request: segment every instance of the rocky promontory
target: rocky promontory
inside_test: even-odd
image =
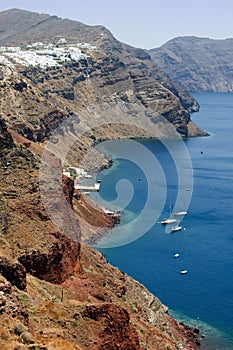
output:
[[[153,128],[161,116],[171,124],[183,137],[205,135],[205,133],[193,124],[190,118],[190,112],[197,111],[199,107],[197,102],[186,92],[180,89],[152,60],[144,50],[135,48],[117,41],[107,29],[101,26],[88,26],[78,22],[62,19],[55,16],[43,15],[15,9],[0,13],[0,26],[1,64],[2,110],[7,120],[8,125],[24,136],[35,141],[42,141],[48,137],[51,131],[66,119],[73,115],[77,115],[82,120],[93,122],[97,116],[102,118],[104,124],[111,114],[112,118],[108,123],[113,123],[127,124],[128,120],[146,119],[144,125],[148,124],[147,130]],[[133,130],[116,127],[114,134],[112,124],[110,129],[106,128],[98,137],[119,136],[146,136],[146,131],[137,132]],[[161,137],[166,136],[166,130],[156,129],[153,136]],[[37,57],[42,55],[46,56],[44,65]],[[57,61],[53,64],[50,58],[57,55]]]
[[[0,13],[0,87],[1,91],[0,144],[0,348],[4,350],[28,349],[43,350],[119,350],[190,349],[197,350],[199,343],[197,332],[179,323],[169,316],[167,307],[163,304],[143,286],[107,262],[104,256],[82,242],[83,222],[93,231],[100,227],[109,227],[112,223],[80,195],[74,197],[74,182],[62,175],[64,160],[69,164],[82,164],[84,168],[102,167],[106,159],[99,159],[92,146],[102,139],[121,137],[170,136],[170,128],[182,137],[206,134],[192,123],[189,113],[198,109],[198,104],[191,96],[180,89],[153,62],[146,52],[118,42],[106,28],[100,26],[92,27],[66,19],[14,9]],[[50,183],[40,174],[44,168],[51,171]],[[89,164],[85,154],[93,152]],[[52,149],[46,149],[49,138]],[[64,153],[68,144],[71,149]],[[44,201],[44,193],[49,201]],[[45,163],[46,156],[50,164]]]

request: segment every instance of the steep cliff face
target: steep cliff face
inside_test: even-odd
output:
[[[16,286],[17,288],[21,290],[25,290],[26,288],[26,269],[20,263],[16,262],[10,262],[7,258],[3,257],[0,257],[0,274],[8,280],[11,284],[12,285]]]
[[[18,258],[20,263],[25,267],[26,271],[36,277],[50,282],[59,284],[63,282],[73,274],[74,268],[77,264],[79,260],[80,256],[80,245],[78,242],[74,242],[58,232],[57,231],[54,235],[55,238],[54,243],[51,244],[48,252],[43,252],[39,250],[33,250],[29,253],[25,253]]]
[[[189,91],[233,92],[233,65],[232,61],[233,47],[233,39],[219,40],[214,40],[206,38],[190,37],[180,37],[171,40],[161,47],[150,50],[149,53],[155,62],[157,64],[181,87]]]
[[[65,349],[128,349],[132,350],[178,348],[182,345],[184,349],[197,349],[197,341],[192,330],[186,328],[172,319],[167,313],[167,308],[143,286],[122,272],[108,264],[103,255],[86,246],[64,235],[55,228],[48,215],[41,200],[38,175],[39,165],[39,158],[28,150],[27,146],[13,145],[0,165],[0,315],[0,349],[14,350],[20,348],[27,349],[60,350]],[[73,182],[63,177],[64,194],[68,205],[72,206]],[[11,139],[7,131],[5,131],[6,145]]]
[[[140,86],[145,89],[146,94],[145,94],[150,102],[154,102],[159,99],[166,99],[165,105],[168,105],[170,95],[169,92],[179,99],[180,105],[185,109],[191,112],[198,111],[199,107],[197,102],[188,92],[183,90],[173,82],[166,73],[166,70],[162,70],[158,65],[154,64],[154,62],[146,51],[141,49],[132,47],[126,44],[119,42],[112,36],[104,39],[100,46],[107,53],[112,53],[120,58],[129,69],[132,76],[135,82],[136,87],[140,88]],[[164,91],[168,90],[168,93],[164,95]],[[154,90],[154,94],[149,94]],[[161,90],[161,94],[159,94],[160,88]],[[158,93],[156,94],[157,89]]]
[[[44,140],[55,127],[75,113],[83,120],[94,120],[96,115],[116,115],[109,122],[127,121],[130,116],[144,116],[147,122],[154,121],[161,115],[175,126],[180,134],[184,136],[205,135],[200,129],[188,128],[193,125],[188,112],[198,110],[198,104],[193,98],[175,85],[153,62],[148,54],[143,50],[134,48],[117,41],[108,30],[100,26],[92,27],[76,22],[49,16],[40,15],[24,11],[14,10],[0,13],[0,45],[12,44],[23,45],[39,40],[49,43],[64,38],[68,41],[66,45],[81,42],[87,42],[97,48],[90,52],[84,49],[87,56],[75,63],[65,63],[55,68],[50,67],[45,69],[18,66],[17,71],[7,75],[2,71],[4,110],[8,116],[8,123],[13,124],[14,128],[28,138],[39,141]],[[122,130],[122,132],[116,131],[115,135],[142,136],[133,130]],[[15,28],[20,27],[20,32],[13,31],[6,21],[7,17],[10,23],[15,23]],[[158,129],[153,136],[165,136]],[[109,128],[105,128],[105,137],[108,137]],[[4,105],[4,101],[9,101],[10,98],[11,104]]]
[[[100,344],[97,337],[96,341],[96,345],[92,346],[92,350],[103,349],[112,349],[113,344],[119,344],[118,349],[123,349],[140,350],[141,348],[139,343],[139,339],[134,327],[130,323],[130,317],[128,312],[124,309],[110,303],[106,303],[99,306],[93,305],[87,306],[83,314],[84,317],[87,317],[96,322],[102,322],[104,326],[101,335],[101,339]]]
[[[154,78],[154,73],[149,73],[151,61],[145,51],[123,48],[116,56],[120,44],[102,27],[90,27],[71,21],[14,10],[0,14],[0,37],[3,43],[19,43],[26,44],[30,41],[49,40],[55,35],[62,36],[67,32],[74,40],[96,41],[98,49],[91,52],[82,60],[44,69],[37,67],[22,67],[19,63],[13,66],[4,60],[0,67],[1,105],[0,137],[1,149],[0,177],[0,348],[4,350],[29,349],[49,350],[53,349],[100,350],[125,349],[129,350],[197,349],[198,340],[193,332],[171,318],[166,307],[142,285],[109,264],[103,255],[84,244],[80,244],[82,231],[73,210],[82,214],[90,209],[87,205],[81,210],[73,200],[73,182],[62,176],[61,161],[51,152],[46,153],[50,162],[46,169],[51,167],[54,174],[48,187],[42,187],[45,182],[39,171],[45,166],[40,164],[43,148],[39,141],[44,141],[64,120],[70,135],[75,136],[71,121],[73,115],[78,115],[77,123],[84,121],[94,121],[98,112],[100,116],[112,114],[112,122],[118,122],[115,127],[103,125],[91,135],[85,135],[78,140],[75,151],[81,161],[93,141],[93,137],[142,136],[145,132],[129,126],[120,125],[118,120],[143,113],[155,118],[158,111],[174,124],[176,128],[182,127],[182,134],[186,136],[190,120],[189,114],[180,103],[179,98]],[[57,172],[61,175],[61,192],[54,190]],[[57,228],[51,218],[53,209],[63,226]],[[68,208],[72,213],[73,222],[65,213]],[[115,43],[113,48],[108,46],[108,39]],[[48,199],[46,205],[43,199],[44,191]],[[117,101],[118,109],[111,108]],[[101,216],[99,223],[105,221]]]

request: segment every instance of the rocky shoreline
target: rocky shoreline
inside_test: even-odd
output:
[[[193,327],[183,322],[178,323],[182,326],[185,337],[190,340],[190,347],[191,349],[193,343],[195,343],[199,348],[201,345],[201,343],[205,335],[200,333],[200,329],[196,328],[198,327]],[[111,228],[107,228],[98,230],[98,231],[89,237],[85,242],[91,246],[93,246],[97,245],[100,240],[105,236],[108,234],[109,230],[113,229],[115,225],[114,224]],[[104,154],[104,155],[108,161],[108,165],[104,164],[98,169],[98,173],[104,170],[109,169],[114,165],[114,160],[108,156]],[[107,138],[105,139],[98,140],[91,146],[95,147],[102,142],[111,140]],[[130,137],[130,139],[134,140],[153,139],[152,137],[145,138],[145,137],[138,138]],[[200,135],[203,136],[209,136],[209,134],[205,132],[205,135]],[[169,316],[169,309],[167,309],[167,312]],[[122,138],[118,138],[118,140],[122,140]],[[198,137],[200,136],[196,136],[194,137]],[[95,167],[95,171],[96,173],[96,169]],[[92,201],[95,203],[97,202]],[[98,152],[100,152],[99,149]],[[98,202],[97,205],[98,207]]]
[[[98,149],[95,155],[96,155],[95,162],[93,162],[93,157],[92,160],[92,165],[93,166],[85,168],[93,174],[96,174],[101,172],[101,171],[109,169],[114,165],[114,161],[110,155],[105,154],[99,150]],[[158,139],[151,136],[145,137],[146,136],[137,137],[139,136],[133,137],[126,137],[128,136],[124,137],[125,138],[120,137],[109,139],[111,138],[105,138],[97,139],[92,143],[91,148],[95,148],[100,144],[105,141],[109,141],[114,140],[114,141],[127,140],[134,140],[136,141],[153,139],[158,140]],[[86,242],[92,246],[97,244],[108,232],[110,228],[102,229],[104,228],[102,228],[97,230],[97,232],[92,234],[85,242]],[[209,135],[206,131],[204,134],[192,136],[194,137],[198,137],[209,136]],[[98,157],[99,154],[99,159]]]
[[[82,229],[76,220],[72,221],[66,213],[77,210],[85,228],[95,230],[95,221],[102,225],[107,219],[93,211],[85,201],[79,208],[73,199],[73,182],[63,177],[64,194],[54,190],[55,176],[62,168],[63,160],[61,154],[67,144],[77,142],[67,155],[67,163],[82,167],[99,169],[111,165],[100,153],[97,160],[96,150],[91,146],[94,139],[163,136],[168,131],[160,121],[165,118],[182,137],[204,135],[203,131],[192,123],[189,113],[198,109],[198,104],[192,97],[173,83],[144,50],[131,47],[116,40],[108,30],[101,26],[90,26],[66,19],[14,9],[0,13],[0,45],[21,47],[17,51],[22,55],[22,49],[31,45],[30,54],[35,54],[32,43],[59,44],[60,54],[67,46],[76,47],[80,43],[88,43],[88,47],[82,48],[79,57],[47,67],[25,66],[15,61],[15,55],[8,61],[3,59],[0,67],[1,113],[4,120],[0,123],[1,134],[0,169],[0,185],[4,189],[0,195],[1,218],[0,222],[1,234],[0,254],[1,260],[0,283],[1,330],[0,349],[81,349],[85,350],[118,349],[142,350],[187,349],[197,350],[198,346],[190,331],[170,317],[165,306],[141,284],[109,264],[102,255],[84,243],[80,244]],[[47,152],[55,169],[46,193],[49,200],[47,208],[41,197],[40,161],[47,141],[52,135],[55,152]],[[47,209],[53,209],[61,226],[57,228]],[[67,137],[59,144],[55,131]],[[81,136],[76,126],[84,126]],[[88,163],[86,155],[90,150],[91,156]],[[14,279],[9,277],[11,271],[15,272]],[[66,202],[62,202],[65,192]],[[22,281],[18,284],[18,274]]]

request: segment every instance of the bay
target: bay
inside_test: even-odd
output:
[[[194,95],[200,104],[200,111],[191,117],[199,126],[210,133],[209,137],[172,141],[168,147],[177,148],[175,158],[163,143],[157,140],[139,140],[138,143],[153,153],[165,176],[147,176],[148,171],[152,166],[143,152],[130,150],[128,157],[120,155],[128,146],[127,141],[109,141],[99,145],[99,149],[113,157],[115,165],[97,175],[102,182],[100,194],[101,198],[94,193],[93,198],[108,207],[117,206],[123,211],[121,227],[126,239],[116,247],[100,249],[111,263],[141,282],[163,302],[170,309],[170,313],[178,319],[199,327],[206,335],[202,349],[215,349],[228,350],[233,349],[233,195],[233,144],[232,140],[233,122],[233,94],[213,93],[202,93]],[[181,222],[183,229],[175,233],[170,233],[158,222],[163,218],[169,216],[171,208],[176,201],[180,187],[184,195],[183,199],[188,212]],[[177,157],[183,160],[183,176],[184,186],[179,181],[179,172],[177,168]],[[154,190],[158,200],[147,205],[148,195]],[[146,232],[132,239],[133,235],[140,227]],[[179,271],[188,269],[188,274],[182,276]],[[144,223],[152,220],[152,224],[146,229]],[[109,234],[110,242],[115,233],[113,229]],[[178,148],[182,142],[188,153],[181,146],[181,155]],[[183,203],[179,200],[180,210],[184,210]],[[175,252],[180,254],[179,259],[174,259]],[[189,156],[190,156],[192,168],[190,169]],[[191,180],[191,170],[194,172]],[[141,227],[139,221],[144,221]],[[130,238],[127,244],[127,234]]]

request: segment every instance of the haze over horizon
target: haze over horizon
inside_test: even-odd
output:
[[[189,36],[208,37],[212,39],[223,39],[233,37],[232,15],[233,11],[233,3],[227,0],[222,0],[221,3],[209,1],[204,2],[200,0],[189,2],[182,0],[177,0],[175,3],[168,0],[161,1],[145,0],[142,2],[125,1],[121,0],[110,2],[106,0],[100,0],[96,2],[92,0],[81,1],[69,0],[62,2],[42,0],[30,2],[27,0],[12,0],[7,4],[0,0],[0,11],[3,11],[15,8],[53,15],[64,18],[68,18],[91,25],[100,24],[108,28],[114,35],[119,40],[134,46],[148,49],[161,46],[169,40],[178,36]]]

